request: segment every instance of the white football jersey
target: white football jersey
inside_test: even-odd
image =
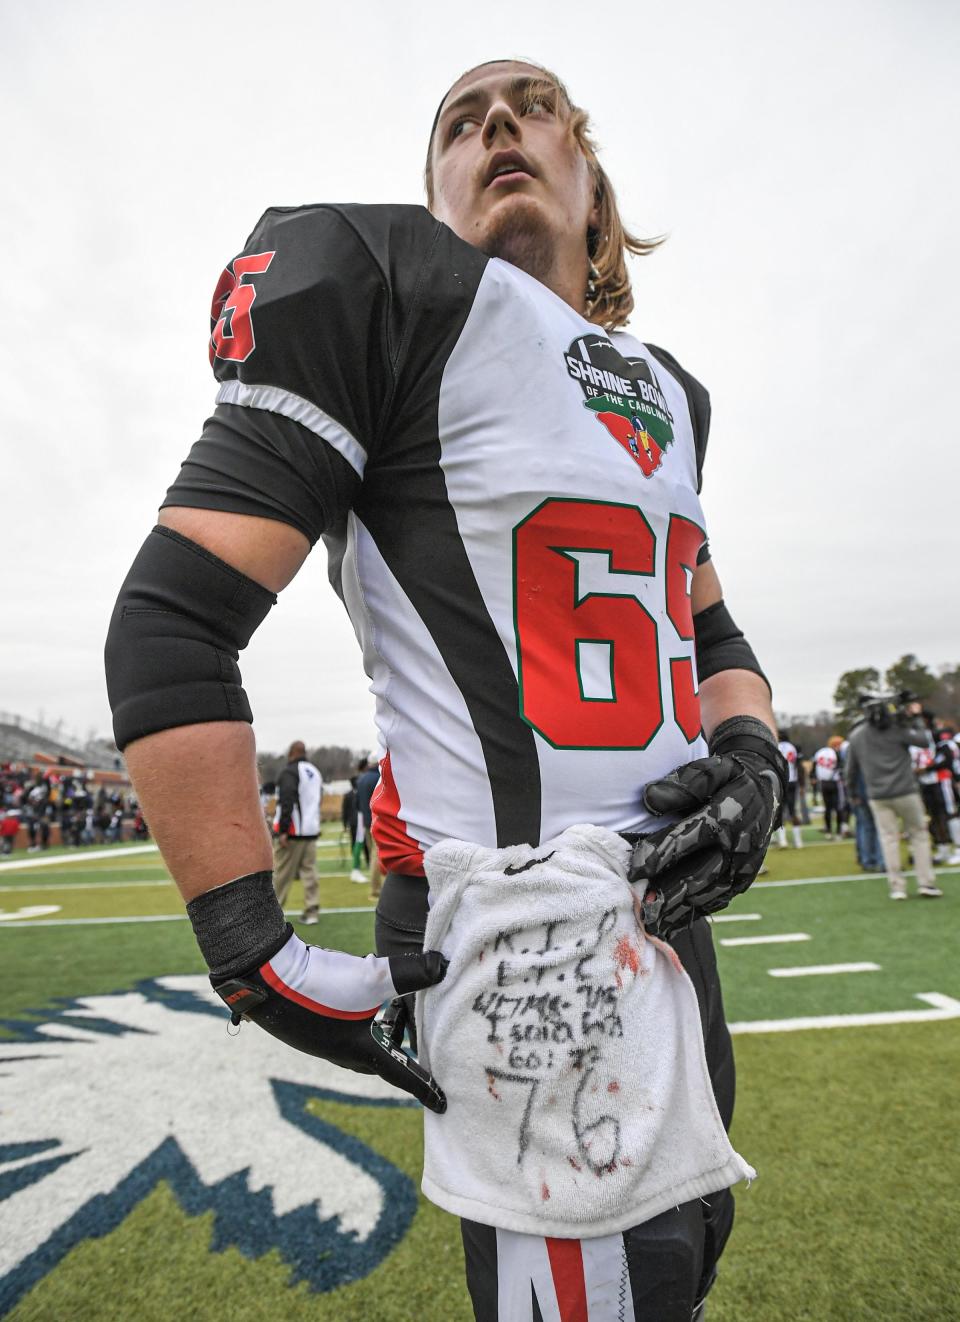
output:
[[[307,837],[311,838],[319,836],[321,823],[321,807],[323,792],[323,778],[317,767],[304,758],[297,762],[297,790],[291,816],[290,835],[297,837]],[[274,817],[274,826],[275,832],[279,827],[282,809],[278,800]]]
[[[638,831],[655,824],[641,802],[646,783],[707,752],[701,729],[691,607],[692,574],[706,552],[705,524],[698,493],[709,418],[707,393],[667,353],[620,332],[607,335],[533,278],[504,261],[488,258],[416,207],[316,207],[268,212],[218,287],[213,340],[219,407],[167,501],[189,503],[282,517],[328,545],[331,580],[350,614],[375,699],[383,765],[373,825],[385,869],[418,873],[424,849],[449,836],[489,846],[540,842],[579,822]],[[246,486],[236,481],[241,452],[249,457]]]
[[[837,752],[829,746],[825,746],[816,752],[813,759],[816,777],[819,782],[832,782],[837,778],[839,766],[839,758]]]
[[[937,784],[938,777],[937,770],[933,767],[934,755],[933,750],[929,747],[925,746],[909,745],[909,751],[914,771],[920,784],[927,785]]]
[[[779,751],[787,763],[789,776],[789,783],[795,783],[798,778],[798,752],[794,744],[787,740],[780,740],[778,744]]]

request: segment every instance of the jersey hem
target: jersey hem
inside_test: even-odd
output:
[[[540,1236],[576,1239],[595,1238],[624,1231],[641,1224],[678,1205],[719,1192],[743,1180],[756,1179],[756,1171],[735,1153],[735,1157],[713,1171],[666,1188],[614,1215],[592,1221],[556,1219],[515,1209],[495,1208],[484,1202],[451,1192],[424,1173],[421,1184],[422,1192],[431,1202],[454,1215],[499,1229]]]

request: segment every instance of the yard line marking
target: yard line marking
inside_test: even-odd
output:
[[[17,910],[8,912],[0,909],[0,922],[5,922],[22,919],[28,919],[60,912],[62,905],[40,905],[38,906],[23,906]]]
[[[762,916],[758,913],[737,913],[735,914],[725,914],[711,915],[709,920],[713,923],[718,923],[760,920]]]
[[[741,1022],[728,1024],[730,1034],[787,1032],[814,1029],[874,1026],[935,1021],[960,1018],[960,1002],[938,992],[916,994],[916,999],[927,1002],[932,1008],[920,1010],[814,1016],[790,1019]]]
[[[109,917],[46,919],[39,922],[22,922],[18,921],[5,923],[0,930],[7,928],[28,928],[92,925],[127,924],[178,921],[186,919],[186,914],[173,914],[171,915],[147,915],[132,917]]]
[[[95,889],[123,889],[141,887],[175,887],[174,882],[168,876],[161,879],[153,880],[140,879],[85,882],[23,883],[15,885],[0,885],[0,894],[7,893],[22,894],[26,892],[55,891],[66,893],[77,891]],[[345,870],[341,873],[334,872],[321,875],[327,878],[334,878],[348,875]]]
[[[13,860],[0,863],[0,871],[16,870],[46,866],[64,865],[64,863],[122,857],[149,852],[159,852],[156,845],[148,844],[108,849],[92,850],[82,853],[70,853],[23,860]]]
[[[840,973],[852,973],[881,970],[881,966],[871,962],[854,962],[835,964],[772,968],[767,970],[770,976],[783,978]]]
[[[878,880],[885,874],[873,873],[860,873],[856,874],[847,874],[823,877],[798,878],[774,881],[758,881],[753,884],[764,889],[777,888],[816,884],[829,884],[857,880]]]
[[[11,885],[0,886],[0,893],[15,893],[51,891],[69,892],[94,889],[123,889],[139,887],[169,887],[175,885],[170,878],[156,880],[137,880],[81,883],[46,883]]]
[[[726,947],[752,945],[787,943],[807,941],[811,939],[810,935],[805,933],[787,933],[782,934],[748,937],[739,937],[720,939],[720,944]]]
[[[37,858],[33,857],[22,860],[12,859],[0,863],[0,872],[47,866],[129,856],[151,852],[160,853],[156,844],[143,844],[100,849],[79,848],[75,851]],[[339,847],[337,841],[318,841],[318,849],[335,849]]]
[[[90,925],[131,924],[178,921],[185,921],[187,917],[186,913],[175,914],[54,919],[43,919],[39,921],[7,921],[0,926],[0,930]],[[321,917],[331,915],[365,913],[374,914],[376,906],[341,907],[321,910]],[[286,910],[284,916],[296,920],[301,916],[299,910]]]
[[[886,881],[886,873],[867,873],[859,872],[855,874],[847,874],[823,877],[798,878],[772,881],[757,880],[753,883],[752,892],[764,891],[768,889],[809,885],[829,884],[856,880],[873,881]],[[937,866],[938,875],[951,874],[959,869]],[[915,869],[904,869],[904,875],[916,876]]]

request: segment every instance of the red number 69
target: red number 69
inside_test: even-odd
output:
[[[622,592],[582,592],[576,551],[606,554],[609,575],[655,577],[656,537],[638,506],[551,497],[533,511],[514,529],[515,620],[518,651],[521,714],[554,748],[646,748],[665,721],[657,621],[625,582]],[[668,527],[663,595],[667,615],[682,641],[694,640],[689,588],[704,530],[680,515],[671,515]],[[670,658],[668,675],[674,718],[689,743],[700,733],[700,713],[691,657]],[[583,679],[589,653],[608,669],[604,693],[590,693]],[[656,611],[657,592],[650,601]]]

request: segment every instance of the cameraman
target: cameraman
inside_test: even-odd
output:
[[[924,808],[913,771],[910,746],[928,746],[928,734],[920,720],[921,706],[910,694],[904,693],[895,698],[891,695],[865,694],[859,699],[865,717],[850,733],[846,773],[847,785],[856,786],[858,770],[862,775],[868,801],[876,822],[887,872],[890,898],[896,900],[907,899],[907,886],[901,863],[900,850],[901,828],[906,832],[916,868],[919,896],[938,898],[943,892],[936,886]]]

